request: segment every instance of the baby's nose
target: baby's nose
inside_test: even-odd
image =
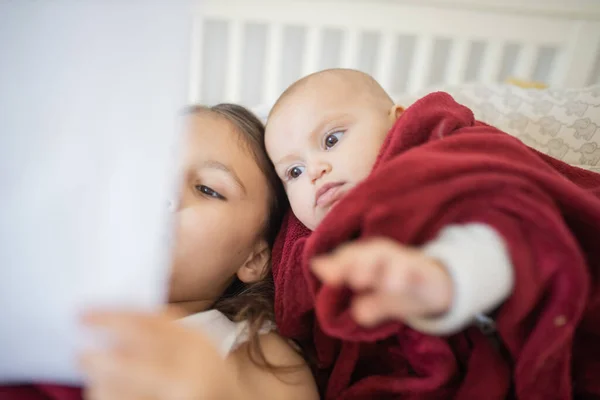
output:
[[[331,166],[329,163],[323,162],[314,162],[309,168],[309,175],[312,181],[314,181],[320,178],[330,172],[331,172]]]

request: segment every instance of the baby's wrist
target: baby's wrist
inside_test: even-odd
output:
[[[453,293],[449,310],[439,318],[421,318],[417,317],[406,321],[414,329],[427,333],[442,335],[455,333],[473,322],[474,317],[478,314],[487,312],[498,306],[512,292],[513,280],[513,271],[509,253],[500,235],[492,228],[485,224],[470,224],[447,227],[435,239],[424,246],[423,251],[430,257],[442,260],[442,265],[446,267],[451,279]]]
[[[452,306],[452,301],[454,293],[454,286],[452,278],[448,270],[442,261],[436,258],[425,255],[428,259],[429,264],[431,265],[436,272],[435,277],[437,278],[432,280],[434,284],[428,289],[432,294],[431,298],[432,306],[431,312],[426,315],[423,315],[424,318],[438,318],[442,317],[449,312]]]

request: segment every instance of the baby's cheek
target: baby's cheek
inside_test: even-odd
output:
[[[318,218],[315,214],[314,210],[314,199],[312,196],[312,191],[310,187],[306,187],[302,188],[300,184],[295,187],[288,189],[288,198],[293,212],[296,217],[301,222],[310,229],[314,229],[318,222]]]
[[[367,178],[372,170],[377,158],[379,152],[379,148],[372,148],[370,149],[366,149],[361,157],[356,158],[353,164],[354,171],[354,176],[356,177],[356,181],[359,182]]]

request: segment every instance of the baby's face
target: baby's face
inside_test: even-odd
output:
[[[269,118],[265,138],[267,151],[285,187],[294,214],[304,225],[313,230],[338,201],[350,190],[368,176],[375,162],[381,146],[396,117],[395,109],[379,105],[366,93],[361,93],[340,81],[336,81],[321,85],[310,84],[298,89],[283,100]]]

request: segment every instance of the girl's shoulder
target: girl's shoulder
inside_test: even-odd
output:
[[[274,324],[270,322],[265,323],[259,333],[258,339],[260,348],[264,356],[265,361],[274,368],[262,367],[253,359],[251,345],[248,341],[248,325],[245,321],[239,322],[232,321],[223,314],[217,310],[210,310],[183,318],[180,322],[193,329],[199,329],[213,341],[225,358],[235,366],[239,377],[250,391],[248,398],[285,398],[290,400],[301,399],[318,399],[318,393],[312,373],[301,354],[297,346],[277,333]],[[257,395],[250,397],[250,392]],[[267,397],[260,395],[269,393]]]
[[[260,348],[269,367],[261,366],[252,356],[251,344],[247,342],[243,343],[227,357],[236,367],[239,377],[245,381],[245,386],[249,389],[249,393],[268,394],[268,396],[256,395],[256,398],[265,399],[277,399],[284,398],[290,400],[315,400],[319,399],[317,386],[311,370],[295,344],[284,338],[274,331],[259,335]]]
[[[232,321],[220,311],[213,309],[194,314],[181,319],[180,322],[192,329],[199,329],[210,338],[217,347],[223,356],[226,356],[249,340],[248,327],[248,323],[245,321],[236,322]],[[275,325],[270,322],[266,322],[258,333],[262,336],[271,334],[275,329]]]

